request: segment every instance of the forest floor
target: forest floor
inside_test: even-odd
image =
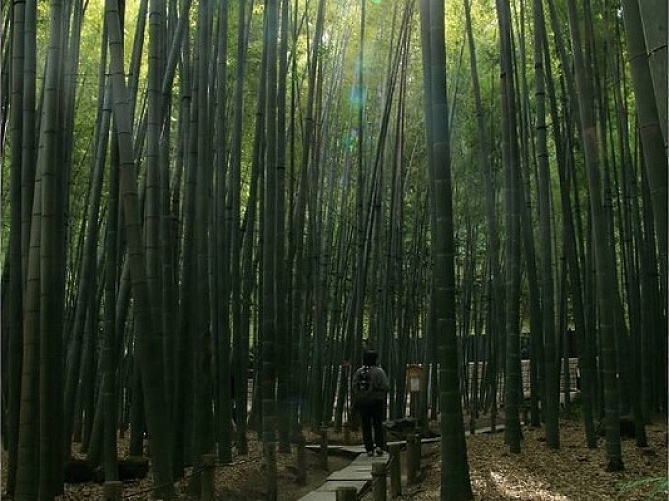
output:
[[[634,439],[623,439],[622,452],[625,468],[623,472],[610,473],[605,471],[606,457],[604,438],[599,438],[597,450],[585,447],[585,435],[582,420],[574,418],[560,420],[560,450],[549,450],[546,445],[544,428],[523,427],[522,453],[510,454],[505,444],[503,431],[493,434],[485,433],[467,437],[467,452],[474,500],[497,501],[615,501],[667,500],[667,423],[659,419],[646,427],[648,447],[641,449],[636,446]],[[417,485],[403,488],[403,499],[431,501],[440,499],[440,485],[441,461],[439,443],[423,447],[423,478]],[[663,486],[651,480],[645,483],[639,481],[647,478],[664,479]],[[366,493],[362,501],[372,501],[371,493]]]
[[[606,457],[604,439],[599,439],[597,449],[586,449],[582,421],[574,419],[562,419],[560,430],[561,448],[557,451],[549,450],[545,443],[544,428],[523,427],[522,454],[510,454],[504,443],[504,432],[466,437],[471,481],[475,500],[503,501],[512,500],[541,501],[583,501],[668,499],[664,490],[655,498],[651,497],[654,484],[629,487],[641,478],[656,477],[667,478],[667,423],[658,419],[647,427],[648,448],[638,449],[633,440],[626,439],[622,443],[625,472],[609,473],[605,471]],[[249,455],[235,457],[232,464],[216,467],[215,484],[217,499],[229,501],[252,501],[265,499],[262,449],[254,433],[249,435]],[[277,454],[279,501],[294,501],[320,486],[331,472],[343,469],[352,459],[331,454],[329,458],[329,471],[322,470],[317,452],[309,450],[306,454],[307,464],[307,484],[303,486],[296,484],[295,458],[290,454]],[[403,479],[401,500],[440,500],[440,451],[437,443],[423,445],[423,474],[420,482],[413,486],[407,486]],[[67,500],[102,499],[102,485],[93,483],[65,484],[65,494],[58,499]],[[152,481],[148,479],[124,483],[123,497],[135,501],[148,500]],[[188,494],[189,479],[177,482],[176,489],[180,500],[198,499]],[[342,443],[343,435],[332,434],[329,443]],[[308,442],[318,442],[317,434],[306,433]],[[359,432],[350,435],[352,443],[360,443]],[[372,501],[371,491],[362,496],[362,501]],[[2,468],[3,492],[4,492],[6,468]],[[2,464],[6,466],[6,456],[3,451]],[[125,443],[120,442],[122,456]],[[489,424],[483,420],[478,425],[483,426]]]

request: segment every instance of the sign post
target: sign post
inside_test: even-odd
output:
[[[417,417],[417,409],[420,399],[420,395],[423,389],[423,367],[419,364],[409,364],[407,367],[407,384],[410,394],[410,417]]]

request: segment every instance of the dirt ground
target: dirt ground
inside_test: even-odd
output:
[[[220,465],[216,467],[214,481],[215,485],[216,499],[228,501],[258,501],[266,499],[265,478],[265,469],[262,456],[262,444],[258,442],[255,433],[248,433],[248,455],[240,456],[233,450],[233,463],[229,465]],[[308,449],[305,456],[307,468],[306,485],[298,485],[296,481],[296,455],[277,453],[278,501],[294,501],[321,486],[332,472],[343,469],[355,456],[330,454],[328,460],[328,470],[323,470],[318,452]],[[90,483],[65,483],[65,493],[58,500],[66,501],[103,500],[103,489],[102,484]],[[151,494],[152,481],[150,477],[140,480],[123,482],[123,497],[135,501],[142,501],[152,499]],[[195,500],[199,498],[190,494],[189,486],[192,468],[186,468],[185,472],[186,478],[175,483],[178,501]],[[2,469],[2,489],[0,499],[11,499],[5,496],[7,455],[2,451]],[[128,439],[119,439],[119,457],[127,456]],[[319,443],[319,434],[306,432],[307,443]],[[330,438],[331,443],[344,443],[344,435],[331,433]],[[361,437],[359,433],[351,433],[350,444],[361,443]],[[81,459],[85,457],[78,453],[76,443],[73,447],[73,457]]]
[[[664,490],[656,498],[649,497],[655,484],[648,484],[633,488],[625,488],[641,478],[661,476],[667,478],[667,422],[657,421],[647,427],[649,448],[637,449],[633,440],[624,440],[622,445],[625,471],[618,473],[605,473],[606,456],[604,440],[600,438],[597,449],[591,450],[584,447],[584,432],[580,421],[564,419],[561,423],[561,447],[559,451],[551,451],[546,447],[543,429],[523,428],[522,454],[510,454],[503,440],[503,433],[478,435],[466,438],[471,480],[475,500],[504,501],[510,500],[543,501],[583,501],[668,499]],[[217,499],[229,501],[252,501],[265,499],[265,472],[260,445],[254,435],[249,435],[249,455],[235,456],[233,464],[216,468],[215,481]],[[322,470],[317,452],[308,450],[306,454],[307,466],[307,485],[297,486],[294,454],[277,454],[279,493],[279,501],[293,501],[319,487],[330,473],[346,466],[352,458],[330,454],[328,471]],[[438,500],[440,496],[440,451],[438,443],[423,445],[423,474],[419,484],[408,486],[403,478],[401,499],[422,500]],[[96,483],[67,484],[62,500],[102,499],[102,487]],[[150,479],[124,483],[123,497],[136,501],[149,500]],[[180,500],[196,499],[188,494],[188,480],[182,480],[175,485]],[[330,443],[341,443],[344,439],[342,434],[330,434]],[[360,443],[359,433],[351,433],[351,443]],[[319,436],[307,433],[308,442],[317,442]],[[363,501],[373,501],[369,491],[362,496]],[[4,452],[2,464],[6,465]]]
[[[557,451],[549,450],[546,445],[544,428],[523,427],[522,454],[510,454],[504,443],[504,433],[482,434],[467,438],[467,449],[474,500],[499,501],[521,500],[526,501],[606,501],[619,500],[634,501],[658,499],[666,501],[667,455],[667,422],[657,421],[647,427],[648,447],[643,449],[636,447],[634,440],[623,440],[622,447],[625,471],[617,473],[605,472],[606,456],[604,438],[599,439],[597,450],[585,448],[585,435],[581,421],[563,419],[560,428],[561,449]],[[440,482],[441,462],[439,445],[423,448],[423,479],[418,485],[410,487],[403,486],[402,499],[421,500],[440,500]],[[659,492],[653,493],[658,484],[654,482],[633,486],[635,482],[647,477],[662,477],[666,480]],[[371,501],[373,496],[369,493],[363,497],[363,501]]]

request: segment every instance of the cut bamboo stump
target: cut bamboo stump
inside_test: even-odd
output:
[[[386,467],[385,463],[381,462],[374,462],[372,465],[372,476],[373,498],[374,501],[386,501],[386,493],[387,489],[386,478]]]
[[[278,493],[278,477],[276,455],[276,442],[268,442],[264,447],[264,453],[267,470],[266,471],[266,485],[267,499],[272,500],[277,499]]]
[[[420,434],[416,433],[414,437],[413,446],[413,451],[412,451],[414,458],[415,475],[414,478],[415,482],[418,482],[419,478],[418,478],[421,472],[421,467],[422,447],[421,438]]]
[[[103,497],[104,501],[121,501],[122,498],[123,484],[121,481],[108,481],[104,483],[103,490]]]
[[[307,474],[306,453],[305,440],[303,433],[299,433],[296,446],[297,450],[297,459],[296,457],[297,465],[297,475],[296,482],[300,485],[306,485],[307,480],[306,476]]]
[[[407,467],[407,485],[414,485],[418,479],[418,471],[420,467],[420,436],[413,434],[407,440],[407,459],[406,463]]]
[[[391,500],[401,495],[401,481],[400,444],[391,444],[389,447],[390,461],[389,459],[390,479],[390,492]]]
[[[216,456],[213,454],[204,454],[202,457],[202,466],[203,468],[201,480],[201,484],[200,501],[214,501],[214,473],[216,462]]]
[[[323,425],[321,428],[321,440],[320,444],[321,448],[320,452],[321,466],[322,470],[328,471],[328,443],[327,426]]]

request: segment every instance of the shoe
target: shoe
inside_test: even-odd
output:
[[[367,452],[367,456],[372,457],[374,456],[374,451],[370,451],[372,450],[368,451]]]
[[[385,454],[385,450],[384,452],[380,447],[377,447],[375,450],[377,456],[381,456]]]

